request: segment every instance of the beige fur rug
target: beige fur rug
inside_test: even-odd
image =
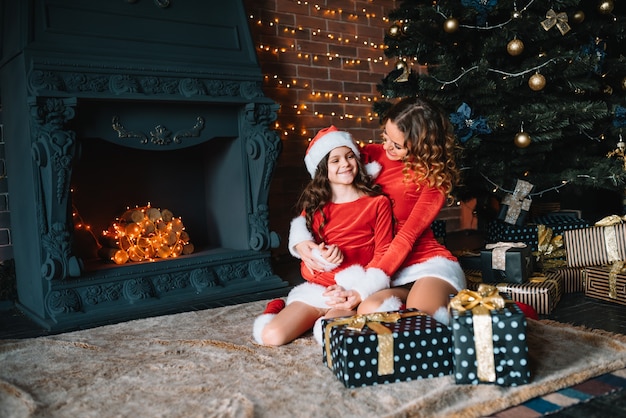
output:
[[[626,336],[587,330],[547,321],[530,321],[527,334],[533,378],[530,384],[512,388],[489,385],[456,385],[452,376],[352,389],[345,388],[322,362],[322,349],[309,334],[286,346],[275,348],[256,345],[251,336],[253,319],[264,309],[265,301],[145,319],[41,338],[0,341],[0,417],[237,417],[477,417],[487,415],[532,398],[626,366]]]

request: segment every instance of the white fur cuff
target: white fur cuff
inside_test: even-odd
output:
[[[365,164],[365,169],[366,173],[372,177],[372,179],[376,179],[380,173],[382,169],[382,168],[381,164],[376,161],[372,161],[372,162]]]
[[[299,259],[301,258],[295,249],[296,245],[304,241],[313,241],[314,239],[312,233],[308,229],[306,224],[306,220],[304,216],[299,216],[291,220],[288,244],[289,252],[295,257]]]
[[[262,314],[255,319],[253,326],[253,336],[256,342],[261,345],[264,345],[262,338],[262,332],[265,327],[277,314]]]
[[[354,290],[358,292],[362,301],[377,291],[389,288],[390,284],[389,278],[382,270],[375,268],[370,268],[366,271],[361,265],[353,265],[339,272],[335,276],[335,280],[337,284],[348,290]]]

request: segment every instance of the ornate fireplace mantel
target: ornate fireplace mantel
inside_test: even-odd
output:
[[[268,194],[274,166],[281,150],[281,141],[270,126],[276,119],[277,105],[262,94],[260,72],[248,30],[245,12],[240,2],[208,2],[201,0],[86,2],[79,0],[37,0],[30,2],[2,1],[3,25],[0,75],[13,239],[20,308],[47,329],[65,329],[129,319],[203,301],[226,301],[232,297],[285,287],[286,283],[272,272],[269,250],[278,246],[278,236],[268,228]],[[163,199],[185,213],[198,246],[196,253],[173,258],[118,266],[85,258],[76,236],[72,210],[78,201],[98,224],[116,204],[146,203],[122,200]],[[115,156],[132,153],[143,174],[163,169],[149,165],[154,156],[169,157],[177,177],[168,176],[158,188],[148,184],[137,194],[123,188],[126,178],[117,176]],[[109,163],[108,184],[88,168]],[[77,199],[72,192],[77,184],[83,197]],[[180,183],[190,190],[177,190]],[[122,24],[124,31],[112,30]]]

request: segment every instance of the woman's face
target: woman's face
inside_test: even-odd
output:
[[[406,157],[408,150],[405,145],[404,133],[399,130],[396,124],[389,120],[388,119],[384,127],[382,137],[384,141],[383,146],[389,159],[393,161],[401,160]]]
[[[341,146],[342,147],[335,148],[329,153],[328,162],[328,179],[331,184],[341,184],[345,185],[352,184],[358,172],[357,156],[354,153],[349,147]]]

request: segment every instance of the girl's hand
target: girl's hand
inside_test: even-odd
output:
[[[347,290],[338,285],[330,285],[323,294],[328,299],[326,303],[333,309],[354,310],[362,302],[360,294],[354,290]]]
[[[343,262],[344,257],[339,247],[333,244],[329,245],[322,243],[318,247],[323,258],[328,262],[332,264],[339,265]]]

